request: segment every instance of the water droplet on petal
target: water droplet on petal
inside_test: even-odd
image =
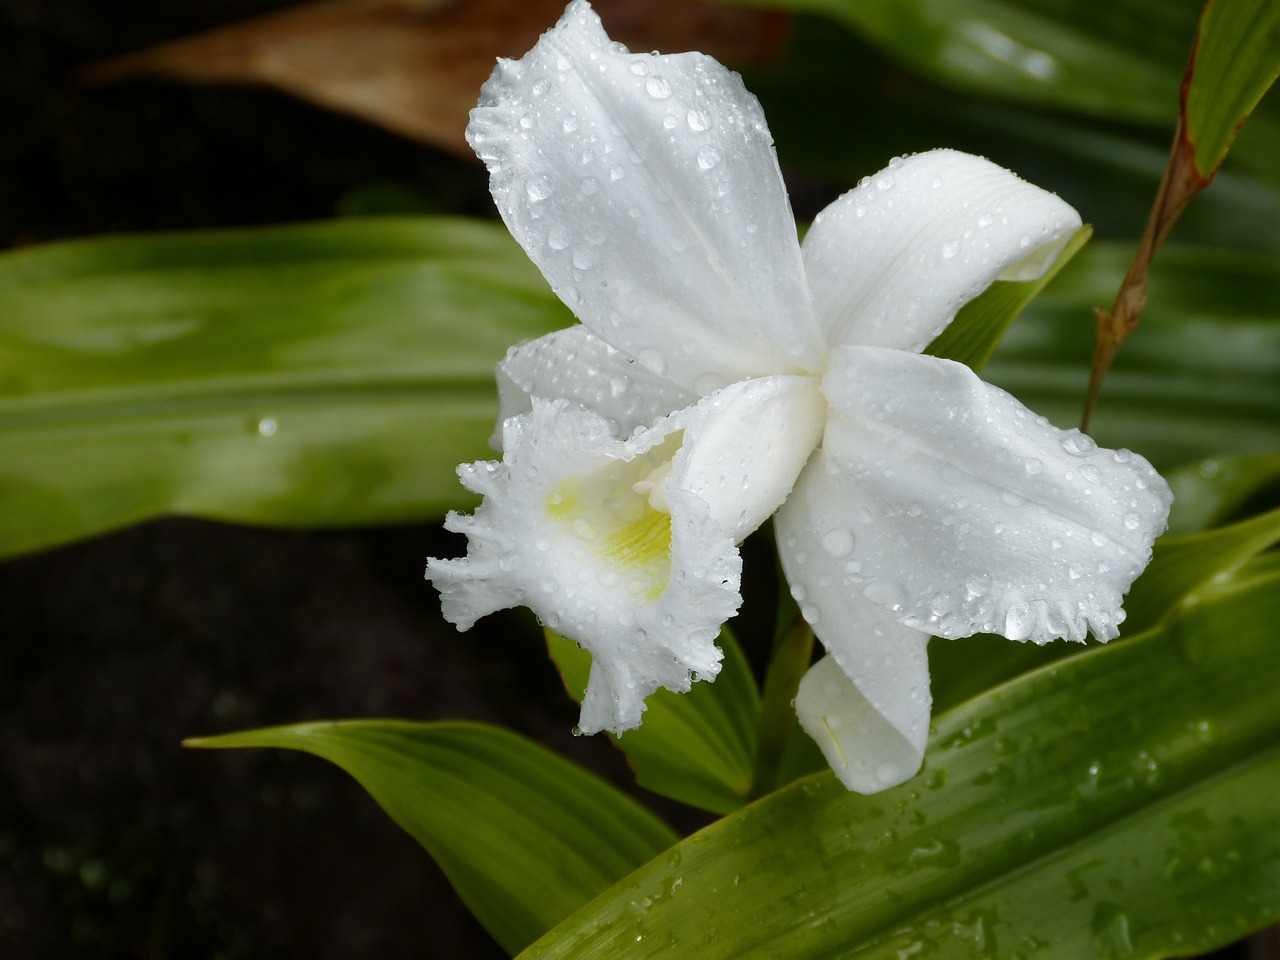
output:
[[[656,75],[648,78],[645,83],[645,89],[650,96],[656,99],[665,99],[671,96],[672,90],[670,83],[662,76]]]
[[[548,246],[552,249],[557,251],[566,249],[570,244],[572,239],[570,232],[567,227],[562,224],[554,224],[548,229],[547,240]]]
[[[1044,468],[1043,462],[1036,458],[1028,458],[1024,463],[1024,469],[1028,475],[1037,475],[1042,473]]]
[[[687,122],[689,127],[696,132],[702,132],[708,130],[709,122],[706,114],[699,110],[695,109],[690,109],[687,115]]]
[[[546,199],[552,195],[553,189],[550,179],[543,175],[536,175],[529,178],[526,184],[526,194],[531,202],[538,202]]]
[[[705,147],[698,152],[697,157],[697,163],[700,169],[704,171],[711,170],[719,164],[721,158],[718,151],[710,147]]]
[[[1135,530],[1139,528],[1141,520],[1138,514],[1134,513],[1126,513],[1123,518],[1123,522],[1126,528],[1130,530]]]
[[[854,536],[848,529],[837,528],[830,531],[823,536],[822,545],[827,554],[836,559],[841,559],[851,554],[854,544]]]
[[[961,244],[958,240],[952,240],[943,244],[941,251],[944,258],[952,258],[959,252]]]
[[[1006,637],[1011,640],[1023,641],[1030,637],[1035,625],[1035,617],[1034,612],[1028,603],[1019,601],[1013,604],[1007,609],[1004,631]]]
[[[1079,456],[1083,456],[1093,452],[1096,448],[1096,442],[1089,436],[1078,431],[1069,431],[1061,438],[1061,445],[1066,452]]]

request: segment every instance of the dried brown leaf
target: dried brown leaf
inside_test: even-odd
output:
[[[498,56],[519,57],[562,13],[564,0],[332,0],[295,7],[88,66],[78,76],[85,83],[109,83],[141,77],[158,77],[196,83],[266,85],[462,156],[471,156],[462,134],[479,89]],[[787,25],[786,15],[694,2],[643,0],[602,0],[596,5],[611,34],[635,49],[700,50],[732,65],[766,62],[779,53]]]

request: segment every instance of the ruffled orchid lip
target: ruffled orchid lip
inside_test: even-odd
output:
[[[930,633],[953,637],[989,630],[1020,640],[1111,638],[1123,617],[1121,598],[1145,564],[1172,500],[1166,484],[1140,456],[1098,449],[1078,432],[1058,430],[960,365],[918,354],[970,300],[997,279],[1024,281],[1043,274],[1081,222],[1069,204],[982,159],[944,149],[895,160],[823,211],[800,245],[761,107],[734,74],[703,54],[635,55],[610,42],[589,3],[575,0],[525,58],[499,63],[473,114],[467,137],[490,169],[493,194],[505,223],[582,325],[515,348],[499,366],[502,462],[464,467],[463,482],[486,498],[473,518],[451,515],[450,527],[470,536],[467,559],[430,562],[448,616],[463,626],[499,607],[523,603],[592,652],[594,664],[581,729],[624,729],[639,722],[644,697],[659,686],[687,690],[693,673],[714,673],[714,636],[738,605],[736,543],[776,510],[779,556],[804,615],[831,655],[800,688],[797,712],[849,789],[872,793],[912,776],[922,758],[930,711],[925,644]],[[649,587],[578,602],[582,593],[537,590],[538,563],[504,569],[503,556],[555,544],[540,560],[557,581],[629,565]],[[616,492],[638,515],[618,524],[603,490]],[[603,553],[573,533],[581,523],[612,542]]]

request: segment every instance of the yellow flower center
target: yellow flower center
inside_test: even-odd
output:
[[[656,448],[630,462],[616,461],[556,485],[547,496],[546,507],[548,516],[590,550],[598,564],[597,579],[608,587],[625,580],[626,588],[640,601],[653,602],[665,591],[671,571],[671,519],[663,485],[670,470],[670,460],[683,439],[678,431]]]

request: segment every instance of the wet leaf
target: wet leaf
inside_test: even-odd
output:
[[[1186,144],[1193,156],[1194,167],[1203,178],[1211,178],[1221,164],[1242,125],[1280,73],[1280,6],[1272,0],[1209,0],[1201,17],[1195,49],[1184,80],[1182,108]]]
[[[964,306],[953,321],[926,349],[926,353],[964,363],[975,370],[981,370],[990,359],[1015,318],[1054,278],[1087,243],[1092,233],[1091,227],[1085,226],[1076,232],[1044,275],[1033,281],[1018,282],[998,280],[979,296]]]
[[[189,740],[188,746],[211,748],[277,747],[310,753],[334,763],[353,776],[400,826],[418,841],[437,862],[469,909],[507,951],[512,955],[632,869],[671,846],[676,836],[647,810],[600,779],[537,744],[497,727],[470,723],[415,723],[385,720],[299,724]]]
[[[1174,493],[1174,502],[1169,521],[1169,534],[1174,535],[1197,533],[1253,512],[1248,508],[1256,502],[1263,509],[1280,504],[1280,450],[1273,453],[1206,458],[1167,473],[1166,477]]]
[[[1202,458],[1280,450],[1280,259],[1229,252],[1170,246],[1154,265],[1144,334],[1131,342],[1111,373],[1090,432],[1101,445],[1134,449],[1164,469]],[[1088,379],[1091,345],[1089,308],[1118,287],[1131,251],[1127,244],[1095,241],[1073,259],[1056,281],[1027,306],[984,371],[984,378],[1012,392],[1030,408],[1065,428],[1077,423],[1080,399]]]
[[[468,159],[474,157],[462,137],[468,115],[498,56],[521,57],[564,11],[564,0],[338,0],[300,6],[89,66],[79,76],[87,83],[104,83],[145,76],[203,83],[253,84],[274,87],[327,108],[352,115]],[[782,15],[731,9],[701,2],[655,5],[646,0],[619,0],[602,9],[610,35],[639,49],[700,50],[732,64],[766,61],[776,54],[786,28]]]
[[[170,513],[260,524],[315,526],[423,520],[469,502],[454,473],[457,462],[492,456],[486,444],[497,408],[492,368],[509,346],[573,321],[504,229],[475,222],[424,218],[363,220],[262,230],[115,238],[51,245],[0,255],[0,496],[0,555],[16,554]]]
[[[1183,80],[1180,113],[1166,170],[1137,250],[1110,309],[1094,307],[1098,319],[1097,338],[1081,427],[1087,428],[1103,382],[1119,350],[1141,320],[1146,305],[1148,276],[1155,256],[1191,199],[1212,181],[1240,127],[1280,71],[1280,6],[1271,0],[1207,0]]]
[[[747,660],[728,628],[723,628],[718,644],[724,653],[721,671],[714,683],[697,681],[686,695],[661,689],[648,698],[642,725],[614,739],[615,745],[625,754],[640,786],[662,795],[719,814],[742,807],[751,792],[755,761],[760,709],[760,700]],[[581,702],[591,663],[590,655],[565,638],[545,630],[548,650],[575,702]]]
[[[1026,0],[738,0],[752,4],[820,14],[843,23],[910,70],[960,91],[1068,110],[1094,116],[1154,123],[1173,121],[1178,84],[1199,11],[1193,4],[1143,0],[1129,0],[1101,5],[1091,0],[1061,0],[1050,5]]]
[[[711,825],[635,872],[524,951],[522,960],[696,956],[700,960],[931,956],[1163,957],[1208,951],[1280,918],[1280,810],[1273,798],[1280,767],[1280,699],[1274,695],[1274,628],[1280,609],[1280,574],[1274,570],[1224,584],[1169,624],[1126,643],[1100,648],[992,691],[939,717],[921,775],[902,786],[870,798],[846,792],[828,772],[807,778]]]

